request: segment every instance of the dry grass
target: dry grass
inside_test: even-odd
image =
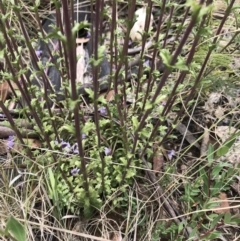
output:
[[[218,117],[204,109],[202,103],[206,102],[206,98],[215,88],[214,83],[207,84],[208,77],[225,83],[221,73],[217,69],[222,62],[239,56],[235,43],[231,44],[234,34],[238,32],[238,20],[235,15],[231,14],[218,37],[222,36],[220,47],[208,64],[201,84],[197,87],[198,95],[194,103],[186,105],[185,101],[191,90],[194,81],[198,72],[188,74],[184,81],[184,86],[179,86],[179,92],[173,94],[174,102],[168,114],[168,127],[174,121],[181,106],[184,111],[184,116],[181,116],[175,124],[177,126],[171,134],[175,135],[176,139],[169,138],[162,144],[164,164],[160,171],[152,170],[152,166],[129,166],[138,170],[141,176],[136,176],[132,185],[124,187],[124,191],[120,188],[106,199],[102,207],[89,219],[85,219],[82,213],[78,214],[73,213],[69,210],[56,206],[49,194],[48,168],[55,168],[57,162],[44,165],[30,158],[21,151],[18,155],[27,163],[36,168],[30,170],[19,168],[12,159],[12,153],[7,152],[9,163],[2,165],[1,170],[2,182],[0,186],[0,215],[1,219],[0,228],[4,230],[8,216],[13,216],[26,225],[28,240],[73,240],[98,240],[119,241],[123,238],[130,241],[159,240],[159,233],[168,240],[176,240],[178,236],[175,231],[165,234],[163,231],[186,222],[185,232],[179,241],[191,235],[194,226],[191,222],[200,226],[201,218],[192,221],[192,217],[200,217],[204,214],[212,212],[212,208],[196,202],[190,206],[191,201],[182,198],[186,193],[185,187],[192,183],[199,184],[199,190],[204,183],[202,172],[207,169],[211,170],[220,163],[216,160],[209,165],[209,159],[205,152],[201,152],[198,146],[204,138],[203,130],[207,127],[211,137],[215,134],[214,129],[221,121],[238,114],[239,102],[235,109],[225,109],[225,114]],[[165,48],[174,49],[179,42],[175,43],[172,38],[177,35],[176,28],[182,16],[177,10],[170,19],[169,8],[161,31],[165,31],[171,36],[165,43]],[[30,7],[31,1],[19,1],[21,8],[21,14],[24,20],[29,35],[36,40],[38,22],[33,11]],[[213,4],[217,6],[208,22],[209,32],[216,33],[226,7],[224,1],[217,1]],[[197,44],[197,55],[196,61],[199,66],[207,54],[207,49],[200,49],[213,41],[216,36],[208,34]],[[9,22],[15,35],[21,35],[21,29],[16,16],[6,0],[6,9],[9,14]],[[170,97],[176,82],[183,72],[179,69],[170,74],[163,91],[169,90],[166,96]],[[47,1],[41,1],[41,6],[38,13],[41,20],[54,10]],[[22,47],[22,57],[24,62],[27,66],[30,61],[29,51],[23,40],[17,39],[16,44]],[[184,46],[184,58],[187,58],[196,35],[192,35]],[[233,195],[226,200],[239,211],[239,198]],[[240,232],[236,226],[227,225],[220,230],[225,234],[231,230],[236,234]],[[124,19],[127,15],[126,10],[127,3],[123,2],[117,16]],[[132,95],[129,102],[134,102],[138,84],[132,80]],[[203,236],[207,234],[207,227],[211,232],[210,224],[206,224],[206,229],[202,228],[199,232]],[[208,202],[211,197],[206,197],[202,188],[198,195]],[[179,36],[181,38],[190,21],[189,15],[185,20],[186,25]],[[170,159],[167,153],[171,149],[175,150],[174,158]],[[157,119],[159,112],[157,108],[152,113],[153,119]],[[166,209],[166,203],[170,204],[175,216]],[[92,113],[94,107],[87,104],[83,106]],[[116,208],[115,201],[121,199],[121,208]],[[183,123],[186,128],[181,132],[178,125]],[[168,29],[167,20],[172,21],[172,29]],[[11,179],[6,173],[6,169],[12,170]],[[156,30],[158,18],[155,17],[154,31]],[[226,79],[235,85],[236,79]],[[148,176],[154,171],[155,180]],[[157,89],[159,83],[154,83],[153,90]],[[112,161],[110,165],[119,165],[117,161]],[[188,138],[188,134],[194,137],[191,142]],[[240,176],[236,170],[233,177]],[[152,48],[147,55],[152,57]],[[7,98],[2,91],[2,100]],[[153,97],[154,93],[149,92],[149,97]],[[209,180],[209,186],[215,180]],[[233,235],[227,240],[233,240]],[[90,2],[86,1],[81,4],[87,4]],[[142,87],[146,91],[147,85]],[[162,103],[156,106],[161,108]],[[180,6],[178,10],[183,11]],[[236,69],[230,67],[231,71]],[[230,168],[226,166],[223,170]],[[232,213],[236,215],[237,210]],[[235,119],[234,124],[238,125]],[[221,186],[220,191],[224,190]],[[220,56],[218,60],[216,56]]]

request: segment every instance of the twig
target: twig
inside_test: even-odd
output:
[[[160,199],[162,203],[164,208],[169,214],[176,224],[176,225],[180,225],[180,222],[185,223],[187,223],[186,220],[185,221],[183,217],[177,217],[177,215],[172,207],[168,201],[164,196],[164,192],[162,188],[158,183],[155,176],[150,170],[150,168],[145,158],[143,156],[142,160],[146,167],[146,169],[145,171],[149,179],[154,186],[155,184],[156,190],[155,194],[156,198],[156,199]],[[186,227],[187,231],[185,234],[186,238],[188,238],[192,231],[193,230],[189,227]]]
[[[142,51],[142,46],[134,48],[132,48],[128,49],[128,54],[135,54],[141,51]],[[144,49],[148,49],[152,47],[153,43],[151,40],[149,41],[145,44]]]
[[[0,126],[0,138],[7,138],[12,135],[16,135],[15,131],[8,127]],[[35,132],[32,130],[26,129],[22,131],[21,130],[21,134],[23,138],[39,138],[39,135]]]

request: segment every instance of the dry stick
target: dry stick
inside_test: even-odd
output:
[[[178,217],[174,210],[170,204],[164,196],[164,192],[160,185],[159,185],[155,176],[150,170],[149,166],[145,158],[143,157],[142,156],[142,160],[146,167],[146,169],[145,171],[148,177],[152,184],[154,184],[156,188],[156,199],[159,199],[159,197],[161,202],[162,202],[164,208],[169,214],[176,224],[176,225],[180,225],[180,222],[184,223],[182,224],[186,223],[186,222],[183,217]],[[192,230],[190,227],[186,227],[187,231],[188,232],[183,235],[185,235],[187,239],[192,232]]]
[[[16,135],[16,132],[10,128],[5,126],[0,126],[0,138],[6,138],[12,135]],[[19,132],[20,132],[22,137],[25,138],[38,138],[39,140],[39,136],[36,132],[32,131],[34,130],[26,129],[22,131],[19,128]]]
[[[94,91],[94,99],[93,103],[94,107],[94,115],[96,131],[97,141],[97,146],[100,150],[101,144],[100,123],[99,116],[98,108],[98,104],[99,90],[98,92],[99,87],[98,76],[100,68],[98,64],[96,67],[93,63],[92,70],[93,77]],[[98,59],[99,57],[98,48],[99,40],[98,36],[102,36],[102,21],[103,21],[102,17],[100,13],[103,9],[103,2],[97,1],[96,4],[96,9],[98,9],[98,11],[96,11],[96,14],[95,21],[93,21],[93,30],[95,27],[95,31],[93,33],[93,38],[95,38],[94,46],[93,51],[93,55],[94,59]],[[105,193],[105,182],[104,177],[105,161],[101,153],[99,153],[99,155],[101,162],[101,182],[103,193]]]
[[[128,49],[128,54],[134,54],[138,53],[142,51],[142,46],[139,47]],[[152,47],[153,43],[151,40],[149,41],[145,44],[145,48],[143,49],[148,49]]]
[[[74,51],[76,51],[76,46],[75,40],[73,38],[71,30],[71,24],[69,21],[70,18],[68,10],[68,5],[67,1],[62,1],[63,14],[65,21],[65,25],[66,39],[68,43],[68,44],[64,43],[67,47],[69,59],[69,66],[70,79],[72,95],[71,98],[74,102],[78,100],[78,96],[76,84],[76,52],[74,55]],[[84,181],[83,186],[86,193],[86,197],[89,198],[89,187],[87,174],[86,170],[86,166],[83,149],[82,142],[80,123],[79,110],[79,106],[75,105],[73,112],[75,124],[75,136],[77,140],[79,152],[79,156],[81,165],[81,173],[82,171]],[[73,193],[75,192],[72,189]]]
[[[6,116],[7,120],[8,118],[9,123],[12,127],[14,130],[16,135],[20,142],[20,143],[24,145],[25,143],[18,127],[15,126],[14,123],[12,116],[10,114],[2,101],[0,101],[0,106],[3,112]],[[32,154],[29,148],[27,148],[27,155],[31,158],[32,158]]]
[[[189,120],[187,126],[187,128],[184,124],[180,123],[177,124],[176,129],[177,130],[183,135],[183,138],[180,145],[179,150],[181,150],[183,143],[183,142],[185,139],[190,143],[188,144],[193,145],[199,149],[200,149],[200,146],[197,140],[194,136],[189,130],[190,121],[193,119],[192,117],[196,107],[199,98],[199,94],[198,96],[197,99],[194,105],[194,107],[192,111],[191,115],[189,115]],[[167,122],[172,124],[174,122],[168,119],[167,118]],[[198,92],[200,93],[202,91]],[[186,111],[187,113],[187,110]]]
[[[180,134],[182,134],[188,142],[199,149],[200,149],[200,146],[197,140],[194,136],[192,132],[189,131],[187,127],[183,124],[182,123],[178,123],[176,127],[176,130],[180,132]],[[169,119],[167,119],[167,122],[172,124],[174,122]]]
[[[206,155],[208,148],[210,136],[209,131],[209,129],[205,127],[204,130],[204,132],[201,145],[200,151],[200,155],[202,156]]]
[[[0,126],[0,138],[6,138],[10,136],[15,135],[15,131],[10,128],[6,127]]]

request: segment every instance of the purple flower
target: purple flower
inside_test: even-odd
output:
[[[71,147],[69,142],[66,142],[62,140],[60,144],[63,149]]]
[[[128,42],[129,47],[132,43],[132,41],[130,39]]]
[[[145,66],[150,67],[150,61],[148,60],[147,59],[144,63]]]
[[[12,135],[8,137],[7,142],[7,150],[9,150],[9,149],[13,148],[14,144],[14,136]]]
[[[71,146],[69,142],[66,142],[62,140],[60,144],[60,145],[63,150],[64,151],[68,153],[69,151],[70,153],[71,147]]]
[[[72,176],[77,176],[79,173],[80,169],[76,167],[74,168],[70,171]]]
[[[71,151],[75,154],[79,154],[78,143],[76,143],[71,147]]]
[[[169,150],[167,154],[170,161],[171,159],[172,161],[173,156],[175,156],[175,151],[173,150],[170,151]]]
[[[55,139],[55,144],[58,145],[59,143],[62,149],[65,153],[69,153],[71,149],[71,146],[69,142],[62,141],[64,140],[62,138],[60,143],[56,140]]]
[[[83,140],[87,138],[87,135],[83,133],[82,134],[82,140]]]
[[[98,110],[100,113],[101,114],[103,115],[107,115],[107,108],[105,107],[100,107]]]
[[[39,57],[40,57],[42,53],[42,51],[40,50],[36,50],[35,52],[38,58]]]
[[[91,33],[89,32],[87,32],[87,34],[86,38],[90,38],[91,37]]]
[[[0,114],[0,118],[5,118],[6,116],[4,114]]]
[[[104,150],[105,155],[108,156],[112,154],[112,152],[111,148],[105,147]]]
[[[167,101],[166,103],[166,101],[162,101],[161,104],[162,106],[166,106]]]

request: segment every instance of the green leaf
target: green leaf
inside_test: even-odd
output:
[[[160,51],[160,55],[164,64],[169,67],[170,67],[170,63],[172,58],[170,53],[169,50],[165,49],[163,49]]]
[[[219,157],[223,156],[228,153],[229,149],[228,147],[224,146],[220,147],[217,151],[217,156]]]
[[[204,16],[205,15],[206,15],[212,11],[213,9],[213,5],[211,4],[205,7],[202,6],[198,17],[200,18]]]
[[[221,219],[223,217],[222,213],[221,215],[215,214],[214,213],[212,214],[208,217],[213,219],[211,222],[211,226],[210,224],[211,229],[213,229]]]
[[[153,107],[152,103],[148,100],[147,99],[146,104],[144,109],[145,111],[153,108]]]
[[[37,11],[39,6],[40,6],[40,0],[35,0],[35,3],[34,10]]]
[[[223,167],[220,165],[216,165],[213,169],[211,174],[212,174],[213,177],[218,177],[220,172],[221,170],[222,172]]]
[[[102,95],[101,94],[98,98],[98,101],[103,104],[107,104],[107,102],[104,96]]]
[[[79,106],[80,100],[74,100],[70,99],[69,102],[69,109],[70,111],[74,111],[74,109],[75,109],[78,104]]]
[[[135,130],[137,129],[139,125],[138,118],[135,116],[133,116],[132,119],[133,126]]]
[[[11,235],[18,241],[26,241],[26,232],[24,226],[17,220],[13,217],[10,217],[7,222],[6,229],[7,232]]]
[[[127,161],[126,157],[121,157],[119,158],[122,164],[126,166],[127,165]]]
[[[180,222],[178,226],[178,233],[180,233],[183,229],[184,225],[183,222]]]
[[[231,222],[230,220],[229,224],[234,225],[239,225],[240,222],[240,218],[238,217],[232,217]]]
[[[4,57],[5,50],[4,49],[0,51],[0,59],[3,59]],[[0,39],[1,39],[1,38],[0,37]]]
[[[51,33],[47,35],[46,39],[51,39],[55,38],[60,40],[64,43],[65,43],[67,42],[66,37],[66,36],[61,33],[62,32],[57,30],[59,29],[56,29],[56,27],[52,29]]]
[[[214,149],[212,144],[210,144],[208,150],[207,154],[207,158],[210,163],[214,160]]]
[[[200,170],[201,176],[201,178],[203,182],[203,193],[207,196],[208,196],[209,188],[209,179],[207,174],[205,170],[203,169]]]
[[[76,131],[74,126],[70,125],[65,125],[59,128],[59,132],[63,131],[64,130],[68,131],[70,135],[71,134],[75,134]]]
[[[86,122],[82,130],[82,133],[88,134],[89,132],[95,130],[96,128],[95,124],[93,122],[87,121],[89,122]]]
[[[48,168],[48,170],[49,178],[52,190],[55,190],[56,186],[55,178],[53,172],[51,168]]]
[[[126,178],[125,176],[126,180],[131,178],[135,176],[136,175],[136,171],[133,169],[127,169]]]
[[[8,18],[9,20],[10,14],[11,16],[10,12],[8,13],[4,14],[6,15],[1,14],[2,21],[5,22]]]
[[[236,134],[227,139],[217,151],[217,156],[220,157],[227,154],[228,153],[230,149],[233,145],[234,144],[237,137],[238,135],[239,137],[239,133],[236,133]]]
[[[193,238],[196,234],[197,232],[197,228],[194,228],[190,234],[189,239],[189,240],[193,240]]]
[[[191,7],[191,9],[195,14],[197,12],[198,14],[202,6],[197,2],[193,0],[189,0],[186,2],[186,6]]]
[[[179,57],[177,62],[174,67],[175,67],[180,70],[184,71],[188,71],[188,67],[184,59],[185,58]]]
[[[226,185],[226,183],[223,183],[225,182],[220,180],[218,181],[215,183],[214,182],[214,186],[210,188],[211,192],[211,195],[215,195],[219,193],[219,191],[223,190],[224,185]]]
[[[92,90],[88,88],[85,89],[85,90],[87,94],[88,94],[91,99],[94,99],[94,94],[93,90]]]
[[[221,238],[222,233],[217,231],[213,231],[213,232],[207,235],[204,240],[217,240],[220,236]]]
[[[224,224],[231,224],[231,219],[232,217],[230,213],[226,213],[224,217]]]
[[[103,58],[104,56],[104,55],[106,48],[103,44],[102,46],[99,46],[98,51],[98,57]]]
[[[211,200],[207,200],[209,201],[204,204],[204,208],[209,209],[211,210],[219,207],[219,203],[218,203],[213,199],[209,199]]]
[[[87,21],[83,21],[79,23],[75,23],[72,29],[72,36],[75,36],[76,34],[77,33],[82,29],[89,27],[89,23]]]

